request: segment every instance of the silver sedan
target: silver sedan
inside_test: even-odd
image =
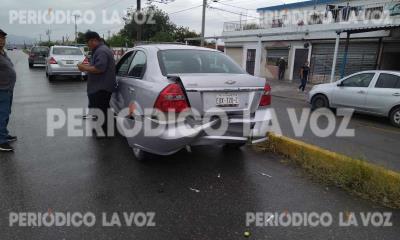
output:
[[[271,117],[269,106],[271,102],[270,88],[265,79],[249,75],[238,65],[226,55],[218,51],[206,48],[181,45],[158,44],[160,45],[144,45],[136,47],[125,54],[117,64],[117,77],[118,89],[113,95],[110,102],[112,109],[117,115],[117,127],[122,129],[137,159],[141,160],[153,155],[170,155],[184,148],[199,145],[209,145],[222,144],[236,149],[247,143],[254,143],[266,139],[267,125]],[[133,136],[129,134],[127,129],[133,129],[138,126],[137,130]],[[147,131],[149,127],[158,129],[157,133]],[[124,114],[120,113],[125,110]]]
[[[312,104],[312,108],[330,107],[331,108],[352,108],[357,112],[388,117],[393,125],[400,128],[400,72],[392,71],[385,71],[375,70],[373,71],[366,71],[353,74],[333,83],[323,84],[317,85],[313,87],[308,96],[308,101]]]
[[[79,47],[65,46],[52,46],[49,51],[49,55],[46,62],[46,75],[50,81],[54,80],[58,76],[70,76],[81,77],[86,78],[86,74],[78,70],[77,64],[83,63],[84,64],[89,64],[88,59],[83,52]]]

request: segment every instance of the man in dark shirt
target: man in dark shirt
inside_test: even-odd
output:
[[[301,83],[298,89],[300,91],[301,89],[303,93],[304,92],[308,79],[309,74],[310,70],[309,63],[307,60],[304,65],[302,67],[300,71],[300,73]]]
[[[112,93],[115,89],[116,85],[115,66],[115,60],[112,51],[102,42],[98,33],[88,31],[85,35],[88,46],[92,52],[91,60],[89,65],[77,64],[80,71],[88,73],[87,90],[89,101],[89,108],[99,109],[103,114],[105,122],[102,125],[103,132],[107,133],[107,112],[109,108],[109,103]]]
[[[16,79],[16,74],[13,63],[11,61],[4,50],[6,39],[7,34],[0,29],[0,151],[9,152],[14,150],[9,144],[9,142],[15,141],[18,139],[14,136],[10,136],[7,127],[9,121],[9,117],[11,113],[11,109],[13,96],[13,90],[15,85]]]
[[[282,56],[278,61],[277,66],[278,64],[279,71],[278,78],[279,80],[283,80],[286,68],[286,62],[284,58]]]

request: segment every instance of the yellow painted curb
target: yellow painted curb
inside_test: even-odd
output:
[[[362,197],[392,208],[400,208],[400,174],[377,165],[369,163],[340,154],[323,149],[319,147],[286,137],[277,135],[270,133],[268,142],[261,143],[270,150],[277,153],[282,154],[314,176],[326,182],[343,188]]]

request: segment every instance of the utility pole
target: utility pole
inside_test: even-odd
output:
[[[136,41],[138,42],[141,41],[142,35],[142,28],[141,24],[138,24],[137,22],[137,37]],[[137,0],[137,5],[136,14],[140,14],[141,10],[141,0]],[[138,16],[135,18],[138,19]]]
[[[51,36],[49,35],[51,35],[51,31],[50,28],[46,31],[46,35],[48,36],[48,44],[50,45],[51,40]]]
[[[112,39],[111,38],[111,32],[112,31],[108,30],[108,40]]]
[[[74,16],[75,30],[75,43],[77,43],[77,39],[78,37],[77,34],[78,36],[77,27],[77,18],[81,17],[79,15],[75,14],[76,15],[72,15]]]
[[[204,41],[205,33],[205,20],[206,10],[207,4],[207,0],[203,0],[202,18],[202,22],[201,37],[201,46],[204,46],[205,39]]]
[[[42,34],[39,34],[39,45],[42,41]]]

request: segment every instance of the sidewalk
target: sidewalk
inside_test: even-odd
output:
[[[267,81],[270,85],[272,89],[271,94],[272,96],[285,98],[289,98],[304,101],[306,101],[307,97],[307,93],[309,92],[313,85],[313,84],[308,83],[304,92],[298,92],[298,88],[300,84],[300,82],[296,80],[293,80],[293,82],[287,81],[285,80],[267,79]]]

